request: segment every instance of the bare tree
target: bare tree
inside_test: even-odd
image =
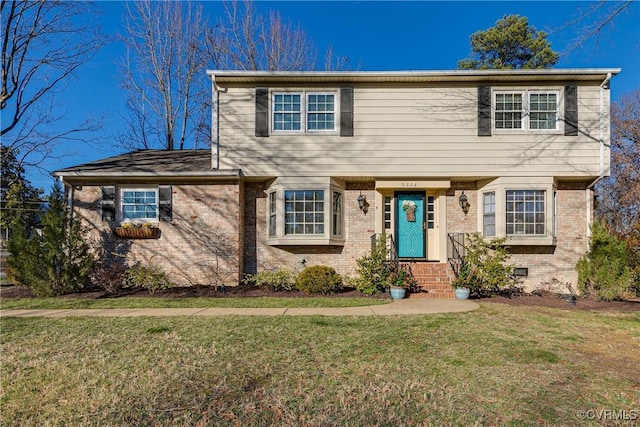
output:
[[[52,131],[65,114],[55,101],[55,96],[65,89],[66,85],[80,67],[91,59],[104,43],[104,39],[92,24],[83,20],[96,14],[94,6],[86,2],[46,1],[42,0],[1,1],[0,5],[2,27],[1,80],[0,107],[2,114],[0,133],[3,145],[17,155],[22,166],[37,165],[46,157],[50,156],[56,143],[73,140],[87,141],[86,132],[99,129],[100,125],[90,120],[56,132]]]
[[[247,0],[242,3],[241,8],[236,0],[224,4],[225,13],[221,21],[209,34],[208,43],[215,59],[217,68],[248,70],[310,70],[315,66],[317,55],[303,30],[283,21],[279,13],[271,11],[268,19],[257,13],[252,2]]]
[[[145,148],[184,149],[187,145],[196,147],[200,141],[199,125],[206,99],[207,81],[203,76],[206,64],[202,49],[206,26],[201,7],[194,7],[191,2],[164,2],[141,1],[133,3],[126,3],[125,30],[122,40],[127,48],[122,68],[122,87],[128,91],[127,107],[129,114],[125,119],[127,130],[121,138],[121,144],[129,148]]]
[[[252,1],[246,0],[239,5],[237,1],[226,2],[224,6],[225,13],[218,25],[209,32],[207,40],[209,49],[209,55],[217,68],[225,69],[277,71],[310,70],[316,69],[318,60],[317,49],[302,28],[284,20],[279,12],[271,11],[267,17],[257,12]],[[331,46],[325,56],[325,69],[347,69],[348,58],[339,56],[335,58]]]
[[[612,2],[608,2],[604,0],[591,3],[587,9],[583,11],[574,19],[567,22],[560,29],[569,29],[576,34],[576,37],[563,54],[567,54],[575,49],[582,48],[593,43],[594,51],[597,51],[604,31],[608,28],[614,26],[616,19],[624,12],[630,11],[633,0],[628,0]]]
[[[612,133],[612,167],[611,176],[602,182],[598,187],[598,201],[597,214],[608,224],[610,228],[622,235],[637,227],[640,222],[640,89],[626,95],[612,105],[611,115]]]

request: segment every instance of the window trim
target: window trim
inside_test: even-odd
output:
[[[491,130],[499,134],[560,134],[564,133],[563,114],[564,98],[562,88],[558,87],[554,87],[546,88],[542,87],[532,88],[511,88],[491,87]],[[555,123],[555,128],[549,129],[532,129],[530,120],[531,108],[531,95],[535,94],[555,94],[556,98]],[[497,102],[497,94],[522,94],[521,128],[499,128],[496,126]]]
[[[481,193],[482,195],[482,235],[488,237],[495,237],[497,232],[496,215],[496,190],[491,190],[489,191],[485,191]],[[487,221],[488,216],[493,218],[493,234],[486,234]],[[494,208],[488,212],[486,210],[487,205],[486,200],[486,196],[491,195],[493,196],[493,202],[491,206]]]
[[[270,98],[270,110],[269,108],[271,133],[275,135],[298,134],[340,134],[340,123],[339,125],[340,113],[339,107],[340,103],[340,92],[338,89],[324,90],[319,89],[297,90],[276,89],[271,91]],[[299,130],[284,130],[276,129],[275,122],[275,118],[276,112],[274,107],[276,95],[300,95],[300,115],[301,117]],[[334,99],[333,106],[333,111],[325,113],[333,114],[333,129],[309,129],[309,114],[313,114],[308,112],[309,95],[332,95]]]
[[[346,215],[344,183],[335,179],[325,178],[308,178],[303,180],[288,178],[279,178],[264,191],[267,195],[266,201],[267,205],[265,210],[266,226],[265,235],[267,244],[273,246],[298,245],[344,245]],[[285,234],[286,221],[285,202],[285,191],[323,191],[323,199],[324,205],[323,218],[324,230],[323,234]],[[334,219],[333,196],[336,192],[341,194],[342,206],[340,235],[333,235],[333,223]],[[275,194],[275,218],[276,230],[275,235],[271,235],[269,226],[272,215],[270,200],[271,194]]]
[[[135,186],[137,187],[118,187],[117,197],[118,195],[118,220],[122,223],[134,223],[159,222],[160,207],[159,198],[159,189],[157,186],[153,187]],[[124,217],[124,193],[134,191],[155,192],[155,217],[135,218],[132,219]]]

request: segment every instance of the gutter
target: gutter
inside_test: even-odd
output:
[[[600,155],[599,158],[599,176],[590,184],[586,188],[586,214],[587,236],[587,246],[589,243],[589,239],[591,235],[591,193],[596,184],[604,178],[605,173],[604,169],[605,133],[605,123],[604,100],[605,90],[609,90],[609,83],[612,77],[612,73],[608,72],[604,81],[600,84],[599,109],[599,121],[600,119],[599,134]]]

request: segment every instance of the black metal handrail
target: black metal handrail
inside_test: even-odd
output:
[[[460,277],[459,276],[462,266],[464,262],[465,254],[465,233],[448,233],[448,243],[447,247],[448,257],[448,261],[456,277]]]

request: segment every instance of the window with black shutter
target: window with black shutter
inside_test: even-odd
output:
[[[99,205],[102,221],[115,221],[116,217],[115,196],[115,186],[101,186],[101,199]]]

